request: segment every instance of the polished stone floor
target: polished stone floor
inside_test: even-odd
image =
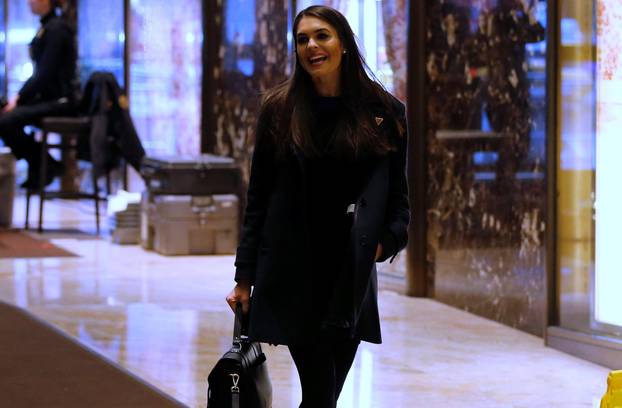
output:
[[[0,259],[0,299],[22,307],[62,329],[95,351],[102,354],[191,407],[205,407],[206,377],[211,367],[230,344],[233,317],[223,299],[231,286],[233,271],[233,256],[164,257],[136,246],[111,245],[105,234],[95,237],[91,203],[56,201],[47,206],[44,238],[79,255],[74,258]],[[596,407],[606,387],[607,369],[545,347],[541,339],[427,299],[412,299],[384,290],[379,294],[384,344],[361,346],[339,403],[339,408],[416,407]],[[299,402],[300,390],[295,370],[284,347],[266,347],[274,391],[274,408],[296,407]],[[18,197],[14,217],[16,226],[21,226],[24,218],[23,197]]]

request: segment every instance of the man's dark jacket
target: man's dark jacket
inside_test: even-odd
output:
[[[312,341],[317,331],[310,322],[314,321],[312,273],[310,258],[323,255],[310,253],[308,239],[305,159],[300,153],[291,153],[286,160],[274,160],[274,147],[267,129],[271,119],[265,112],[258,120],[255,149],[253,155],[245,215],[235,262],[236,270],[235,281],[249,280],[253,286],[249,327],[249,335],[253,340],[276,344],[293,344]],[[408,225],[410,216],[407,184],[405,172],[406,164],[407,134],[399,135],[395,127],[383,112],[370,113],[383,120],[378,126],[378,132],[385,132],[395,143],[397,150],[379,158],[356,204],[348,252],[353,270],[352,288],[354,293],[351,308],[346,315],[351,337],[374,343],[381,343],[380,325],[377,302],[377,279],[375,261],[376,246],[380,240],[385,247],[379,263],[391,257],[406,246]],[[405,127],[403,104],[396,101],[396,109]]]
[[[140,168],[145,152],[135,128],[128,109],[128,100],[113,74],[105,72],[94,72],[87,82],[83,94],[81,110],[83,114],[91,116],[91,132],[88,149],[91,155],[88,159],[92,162],[96,176],[101,175],[116,166],[120,157],[124,158],[130,165],[140,172]]]
[[[62,99],[75,104],[79,93],[79,85],[76,73],[77,54],[74,30],[63,17],[56,15],[54,10],[41,18],[41,26],[30,44],[29,51],[34,65],[33,74],[23,85],[19,92],[19,105],[31,105],[42,102],[55,101]]]

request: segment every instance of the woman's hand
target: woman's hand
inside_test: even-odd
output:
[[[251,284],[247,281],[240,281],[232,290],[227,296],[226,300],[230,307],[235,312],[237,304],[241,303],[244,314],[248,312],[250,300],[251,290]]]
[[[375,256],[375,260],[377,260],[381,257],[383,252],[383,248],[382,244],[378,243]]]
[[[2,108],[2,112],[5,113],[6,113],[10,112],[15,109],[19,100],[19,95],[18,95],[12,99]]]

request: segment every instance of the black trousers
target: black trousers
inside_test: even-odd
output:
[[[290,353],[296,366],[300,379],[302,391],[302,402],[299,408],[336,408],[337,401],[355,357],[359,343],[359,340],[334,339],[327,336],[314,343],[302,345],[289,346]]]
[[[40,161],[40,147],[33,137],[24,132],[24,127],[30,125],[36,126],[43,117],[50,116],[58,116],[71,115],[74,110],[72,104],[68,102],[49,101],[51,102],[42,102],[31,105],[22,105],[18,106],[10,112],[6,113],[0,113],[0,137],[6,145],[10,148],[17,159],[26,159],[30,166],[37,167]]]

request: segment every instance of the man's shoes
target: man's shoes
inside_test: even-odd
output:
[[[50,156],[47,161],[47,165],[46,178],[44,185],[46,187],[52,183],[55,177],[62,175],[64,171],[64,167],[62,163],[56,160]],[[27,180],[23,182],[19,187],[30,190],[37,190],[40,186],[40,167],[29,164],[28,172],[28,176]]]

